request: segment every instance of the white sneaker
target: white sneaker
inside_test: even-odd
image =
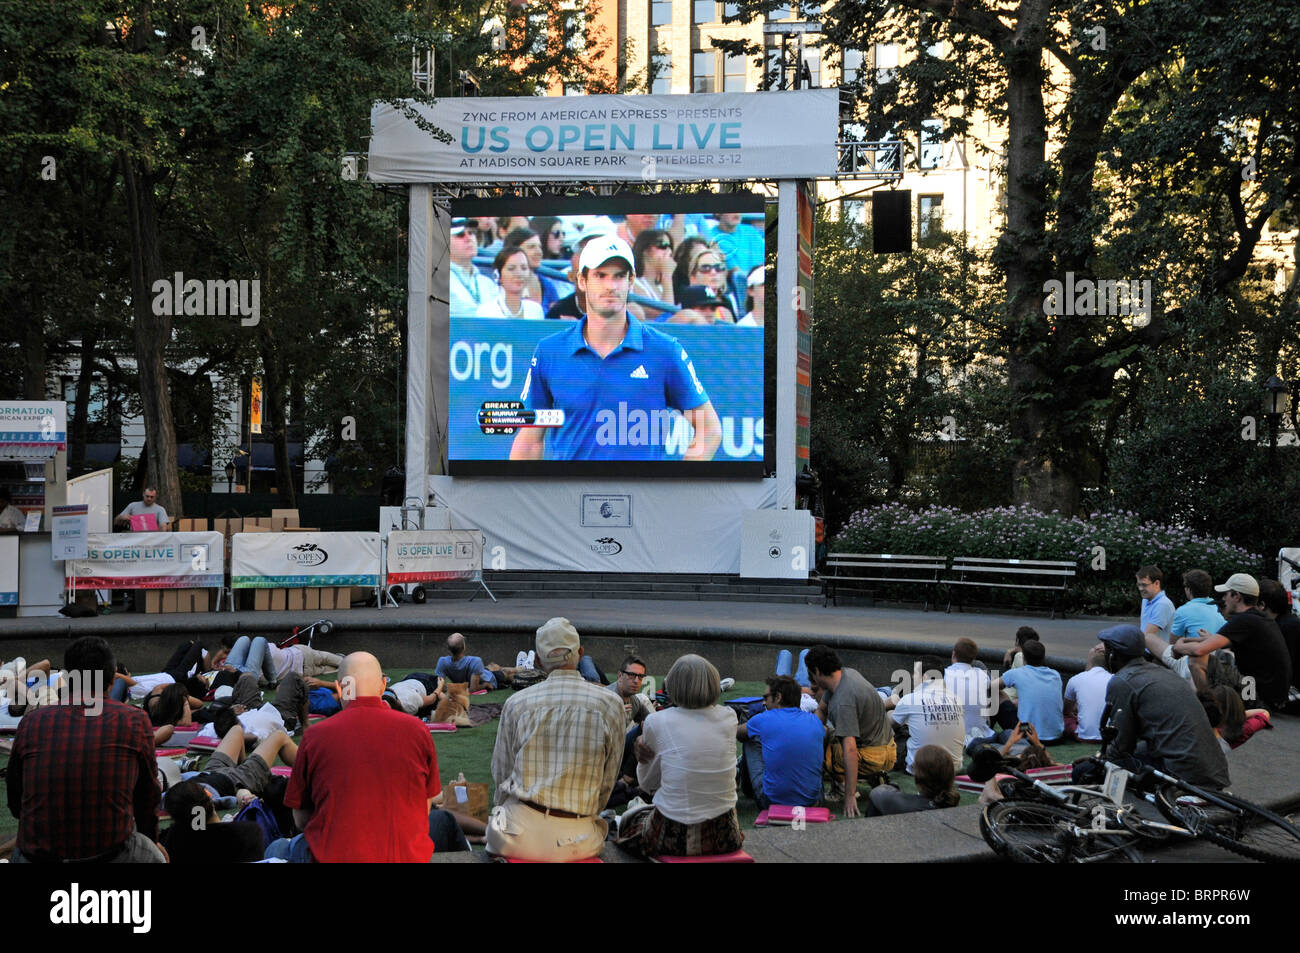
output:
[[[720,687],[722,692],[728,692],[735,684],[735,679],[731,677],[726,677],[720,680]]]
[[[529,669],[534,669],[535,667],[536,654],[534,650],[530,650],[527,655],[526,662],[526,667]]]
[[[515,664],[515,668],[523,668],[530,667],[527,665],[528,655],[526,651],[520,651],[517,655]]]

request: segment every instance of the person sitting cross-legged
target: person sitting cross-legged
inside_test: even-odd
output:
[[[787,676],[768,677],[763,702],[766,710],[751,717],[746,723],[737,726],[736,736],[744,743],[739,777],[743,788],[748,786],[761,809],[775,804],[786,806],[817,806],[822,801],[822,768],[825,745],[825,729],[819,718],[800,708],[801,688],[795,680]]]
[[[559,616],[546,622],[536,633],[536,664],[549,674],[545,680],[511,696],[503,706],[492,758],[492,772],[497,796],[487,829],[487,851],[493,855],[535,861],[569,862],[585,860],[601,853],[609,826],[599,813],[609,800],[617,778],[624,745],[624,708],[617,694],[585,680],[578,669],[583,652],[578,632],[568,620]]]
[[[441,791],[435,747],[426,727],[383,703],[384,679],[378,658],[362,651],[345,656],[339,670],[343,711],[309,728],[299,746],[284,801],[302,835],[279,840],[267,847],[267,857],[297,862],[429,862],[436,846],[429,833],[436,822],[434,815],[454,826],[456,821],[448,813],[430,811],[435,796]]]
[[[857,784],[860,774],[874,786],[894,766],[897,754],[890,720],[881,695],[856,669],[843,667],[837,654],[825,645],[811,648],[805,660],[810,678],[823,692],[820,714],[833,730],[833,739],[826,752],[825,764],[833,782],[844,791],[846,817],[859,817]]]
[[[726,854],[739,850],[744,840],[737,819],[735,750],[737,719],[735,711],[717,704],[722,694],[718,669],[699,655],[684,655],[674,663],[665,679],[665,687],[675,706],[654,713],[645,720],[642,738],[636,742],[639,787],[653,794],[653,806],[626,813],[619,822],[618,846],[648,858],[660,855],[692,856]]]

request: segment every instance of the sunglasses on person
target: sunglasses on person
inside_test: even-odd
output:
[[[698,264],[694,271],[701,273],[721,273],[726,271],[726,265],[720,263],[706,264]]]
[[[549,237],[554,238],[563,238],[563,232],[559,229],[555,229],[549,232]]]
[[[655,243],[652,247],[671,250],[672,248],[672,244],[670,240],[666,240],[659,242]]]

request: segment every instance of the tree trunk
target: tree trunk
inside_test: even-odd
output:
[[[80,475],[84,469],[85,463],[90,399],[94,372],[94,361],[97,344],[97,331],[88,327],[82,335],[79,353],[79,375],[76,388],[73,419],[69,423],[68,446],[68,475]]]
[[[23,380],[23,398],[29,401],[44,401],[46,397],[45,389],[46,351],[43,322],[31,310],[29,301],[21,294],[14,298],[21,312],[14,316],[21,331]]]
[[[1012,496],[1015,503],[1073,513],[1078,505],[1078,476],[1062,461],[1051,406],[1053,383],[1043,366],[1050,359],[1051,333],[1043,302],[1043,283],[1049,275],[1050,259],[1045,250],[1047,193],[1046,133],[1047,119],[1042,95],[1046,79],[1043,58],[1048,3],[1041,0],[1022,4],[1017,29],[1003,49],[1007,70],[1008,131],[1007,156],[1008,222],[998,244],[997,258],[1004,270],[1007,299],[1007,375],[1016,400],[1011,427],[1013,442]]]

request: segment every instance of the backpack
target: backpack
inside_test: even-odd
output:
[[[280,828],[274,816],[262,799],[256,798],[247,804],[238,813],[233,820],[237,822],[251,822],[256,824],[262,832],[264,841],[262,849],[281,837]]]
[[[1235,664],[1235,658],[1228,652],[1220,650],[1212,653],[1208,656],[1206,668],[1207,683],[1211,689],[1219,685],[1224,685],[1240,693],[1242,688],[1243,678],[1242,674]]]

